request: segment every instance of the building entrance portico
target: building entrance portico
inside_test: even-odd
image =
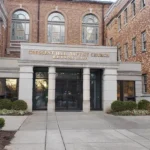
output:
[[[107,110],[112,102],[117,99],[117,70],[118,66],[116,58],[117,55],[116,48],[92,46],[89,47],[85,46],[70,46],[42,44],[22,44],[21,53],[21,58],[19,61],[20,70],[19,91],[19,99],[27,100],[26,101],[28,104],[28,111],[32,111],[32,109],[47,109],[50,113],[58,110],[73,111],[80,110],[78,111],[88,112],[91,110]],[[43,68],[47,68],[47,70],[43,71],[42,67]],[[40,81],[43,82],[42,86],[42,90]],[[36,69],[41,68],[41,71],[39,70]]]

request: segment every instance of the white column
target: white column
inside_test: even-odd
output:
[[[28,106],[28,111],[31,112],[32,112],[32,102],[33,104],[32,100],[33,96],[32,98],[33,88],[33,66],[22,66],[20,67],[20,71],[19,86],[19,99],[22,100],[26,101]]]
[[[90,69],[88,68],[83,68],[83,112],[89,112],[90,110]]]
[[[117,100],[117,69],[105,69],[103,75],[103,109],[105,112],[111,108],[111,103],[116,100]]]
[[[48,92],[48,112],[55,112],[55,82],[56,72],[56,68],[54,67],[49,67],[49,77]]]
[[[135,81],[135,90],[136,102],[139,102],[142,98],[141,99],[142,93],[142,77],[141,80],[139,80]]]

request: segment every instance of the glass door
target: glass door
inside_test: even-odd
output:
[[[90,98],[91,110],[102,110],[102,71],[97,69],[91,69],[90,80]]]
[[[83,99],[82,90],[82,79],[80,78],[82,75],[80,71],[80,69],[73,69],[75,70],[69,69],[57,69],[56,84],[56,95],[55,93],[56,101],[55,99],[56,106],[56,110],[82,110],[82,103]]]
[[[34,84],[33,100],[33,109],[36,110],[45,110],[47,109],[48,95],[48,70],[47,70],[43,68],[39,69],[41,68],[36,68],[34,72],[34,82],[33,86]]]

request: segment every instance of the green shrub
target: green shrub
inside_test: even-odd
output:
[[[5,120],[2,118],[0,118],[0,128],[4,127],[5,123]]]
[[[150,113],[150,102],[147,107],[147,109]]]
[[[148,104],[149,106],[150,102],[146,100],[142,100],[140,101],[139,101],[138,105],[138,109],[143,110],[147,110],[148,108]]]
[[[113,115],[120,116],[143,116],[150,115],[150,111],[146,110],[139,110],[135,109],[137,110],[131,110],[133,111],[129,110],[118,112],[112,112]]]
[[[125,110],[125,106],[124,102],[120,101],[114,101],[111,105],[111,109],[115,112],[124,111]]]
[[[125,108],[125,110],[132,110],[137,109],[137,105],[136,102],[132,101],[126,101],[124,102]]]
[[[12,105],[12,109],[17,110],[26,110],[27,108],[27,103],[25,101],[21,100],[16,100],[18,101],[14,101]]]
[[[20,115],[18,116],[23,115],[28,115],[33,114],[28,112],[29,111],[23,110],[12,110],[14,109],[10,110],[2,109],[4,110],[0,110],[0,115],[7,115],[12,116],[16,116]]]
[[[11,100],[7,99],[1,99],[0,102],[0,109],[6,109],[10,110],[12,108],[12,104]]]

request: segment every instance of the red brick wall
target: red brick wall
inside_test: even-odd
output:
[[[5,53],[6,45],[6,38],[7,28],[4,28],[2,24],[0,27],[0,57],[4,57]]]
[[[39,42],[42,43],[48,43],[47,40],[47,23],[48,15],[52,12],[56,11],[56,7],[58,12],[60,12],[64,15],[65,19],[65,29],[66,27],[65,34],[65,43],[63,44],[76,45],[82,45],[82,17],[85,15],[90,13],[90,8],[92,8],[92,13],[96,15],[98,17],[99,21],[99,40],[98,45],[102,45],[102,36],[103,34],[102,29],[103,23],[102,18],[105,16],[102,16],[102,7],[104,4],[104,14],[110,5],[110,4],[91,3],[85,2],[81,2],[61,1],[55,1],[41,0],[40,7],[40,20],[39,24],[40,29],[39,34]],[[22,9],[26,10],[29,14],[31,19],[30,24],[30,41],[28,42],[35,43],[36,43],[38,38],[38,32],[37,34],[38,28],[38,0],[6,0],[5,3],[6,8],[8,12],[8,33],[7,48],[11,47],[10,46],[10,42],[11,24],[11,17],[13,12],[18,9]]]
[[[148,87],[148,93],[150,93],[150,2],[149,0],[145,0],[146,4],[146,7],[142,9],[140,7],[140,0],[135,0],[136,4],[136,13],[135,17],[132,17],[131,6],[130,2],[127,7],[128,9],[128,22],[125,26],[124,23],[124,11],[121,12],[122,28],[119,32],[118,29],[118,19],[116,16],[114,19],[106,28],[106,31],[107,45],[110,45],[109,40],[111,38],[115,39],[114,40],[114,45],[120,44],[121,48],[121,61],[136,62],[141,62],[142,66],[142,73],[148,75],[148,83],[147,81]],[[142,52],[142,42],[141,33],[145,30],[146,30],[147,38],[147,50],[146,52]],[[137,48],[137,52],[136,56],[133,56],[132,53],[132,40],[135,36],[137,44],[136,46]],[[127,60],[125,60],[124,48],[124,44],[127,43],[128,43],[128,52],[129,56]],[[107,23],[115,16],[110,15],[112,16],[106,19],[106,23]],[[119,9],[121,8],[118,6],[120,8],[117,8],[113,11],[115,12]],[[124,3],[124,0],[121,1]]]

